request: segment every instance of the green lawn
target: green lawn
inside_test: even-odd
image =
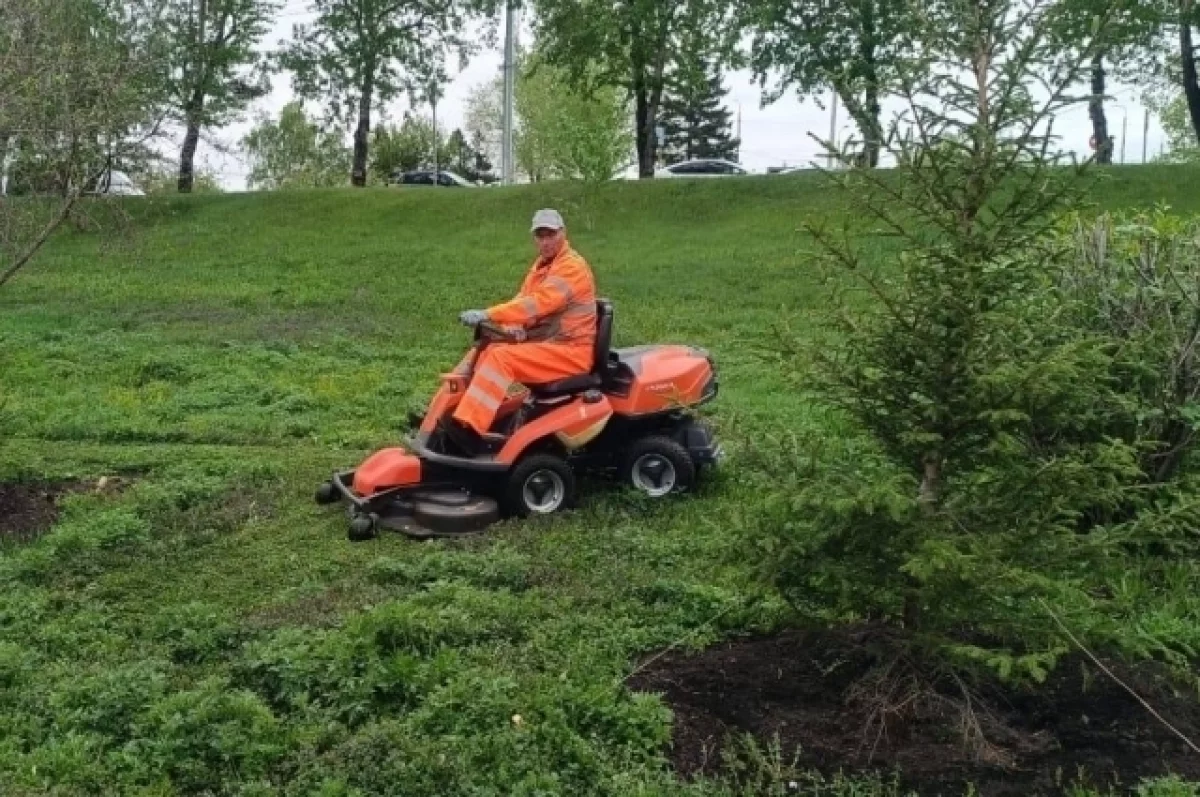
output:
[[[621,684],[637,656],[668,644],[703,645],[731,631],[772,626],[785,612],[773,599],[756,600],[750,564],[739,559],[738,520],[753,500],[739,485],[739,455],[749,441],[804,431],[839,434],[825,412],[788,388],[771,366],[772,326],[786,317],[801,328],[827,303],[799,226],[814,219],[849,220],[865,252],[879,258],[888,246],[813,175],[725,180],[616,183],[588,191],[567,185],[451,191],[351,190],[144,200],[128,204],[136,223],[121,231],[64,234],[0,294],[0,479],[126,477],[125,489],[71,496],[57,527],[37,543],[0,548],[0,794],[641,795],[722,793],[720,783],[677,784],[662,754],[671,716],[654,696],[630,694]],[[408,409],[420,406],[469,340],[456,314],[512,293],[533,254],[526,229],[533,210],[548,204],[562,210],[605,295],[616,303],[616,343],[688,341],[711,349],[722,375],[722,395],[712,411],[732,454],[722,475],[698,497],[649,506],[612,491],[591,493],[575,514],[545,521],[503,524],[479,540],[417,544],[393,535],[360,545],[346,542],[344,514],[314,506],[311,491],[329,472],[393,441]],[[1168,203],[1179,211],[1200,211],[1199,170],[1139,166],[1105,173],[1092,195],[1106,208]]]

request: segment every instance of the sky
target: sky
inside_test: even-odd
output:
[[[801,101],[791,94],[766,107],[760,107],[760,90],[749,71],[733,71],[726,75],[727,105],[740,128],[742,165],[752,172],[765,172],[768,167],[808,165],[820,152],[809,133],[828,138],[831,120],[828,99],[824,110],[813,100]],[[255,113],[263,112],[273,116],[293,98],[289,75],[275,75],[272,93],[254,104],[244,120],[217,131],[209,131],[208,137],[223,146],[215,147],[205,141],[198,151],[198,165],[216,172],[224,189],[234,191],[244,190],[248,166],[234,149],[251,127]],[[1114,98],[1107,102],[1110,134],[1117,138],[1114,157],[1119,161],[1122,153],[1122,124],[1128,125],[1124,143],[1125,162],[1141,162],[1145,140],[1148,159],[1157,156],[1166,138],[1152,114],[1148,136],[1143,136],[1144,110],[1133,87],[1117,85],[1112,92]],[[452,81],[437,109],[439,129],[450,131],[462,124],[466,99],[473,88],[496,77],[504,63],[501,45],[478,52],[464,70],[452,74]],[[1081,156],[1087,154],[1091,128],[1086,106],[1081,103],[1056,119],[1055,128],[1061,134],[1064,145]],[[292,26],[312,20],[306,0],[286,0],[272,32],[261,42],[260,49],[273,49],[292,34]],[[409,107],[408,99],[398,99],[383,109],[388,118],[399,119]],[[839,112],[836,124],[842,140],[854,130],[845,112]],[[529,27],[522,21],[519,41],[530,41]],[[429,107],[415,109],[427,116]],[[501,43],[504,37],[498,34],[494,39]]]

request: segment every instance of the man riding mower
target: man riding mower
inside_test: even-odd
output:
[[[453,536],[483,529],[505,513],[519,516],[554,513],[574,503],[578,472],[612,473],[647,496],[660,497],[691,488],[700,469],[717,461],[721,451],[707,428],[693,417],[692,410],[716,397],[718,384],[712,359],[703,349],[676,344],[611,350],[613,311],[610,302],[595,297],[593,277],[585,261],[567,245],[561,215],[548,209],[535,214],[533,228],[540,255],[515,299],[485,311],[465,311],[459,320],[475,329],[475,344],[452,373],[445,374],[415,435],[404,447],[387,448],[373,454],[356,469],[337,473],[317,491],[318,503],[349,502],[351,516],[350,539],[369,539],[383,526],[416,537]]]

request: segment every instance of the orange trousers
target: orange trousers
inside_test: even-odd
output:
[[[549,343],[491,344],[486,346],[476,362],[476,350],[470,351],[456,369],[456,373],[468,373],[473,369],[473,375],[465,395],[455,410],[453,417],[482,435],[488,432],[504,399],[514,384],[542,384],[590,372],[593,364],[593,348],[589,345],[568,345]]]

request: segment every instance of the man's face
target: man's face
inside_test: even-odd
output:
[[[551,259],[557,255],[565,239],[565,231],[545,228],[540,228],[534,231],[534,241],[540,256],[544,259]]]

